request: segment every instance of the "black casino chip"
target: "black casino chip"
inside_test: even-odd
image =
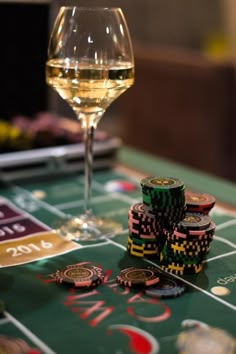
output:
[[[65,267],[56,271],[55,275],[54,275],[57,282],[69,285],[73,285],[74,287],[78,287],[82,288],[87,287],[95,287],[102,283],[104,279],[104,274],[102,268],[94,265],[88,264],[71,264],[73,265],[68,265]]]
[[[210,226],[211,222],[211,218],[207,215],[203,215],[191,213],[186,213],[186,214],[183,220],[180,221],[176,227],[179,232],[183,231],[194,230],[204,230],[208,228]]]
[[[168,276],[164,275],[161,275],[160,280],[158,283],[153,286],[149,287],[149,288],[144,290],[145,294],[151,297],[156,298],[172,298],[177,297],[183,294],[186,290],[186,286],[184,283],[173,277]]]
[[[120,274],[116,276],[116,282],[120,284],[127,287],[146,287],[151,286],[159,282],[160,278],[160,271],[157,267],[148,266],[142,268],[132,267],[121,270]]]

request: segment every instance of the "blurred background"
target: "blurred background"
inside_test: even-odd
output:
[[[193,167],[205,172],[236,181],[236,168],[235,164],[236,148],[235,136],[236,126],[236,78],[235,74],[236,56],[236,4],[235,0],[93,0],[60,1],[34,0],[12,1],[0,1],[1,87],[0,119],[8,121],[15,117],[24,116],[33,119],[40,112],[47,112],[75,119],[74,113],[63,100],[45,84],[45,65],[49,35],[56,15],[61,5],[117,6],[121,7],[126,17],[133,42],[136,65],[136,84],[110,106],[97,128],[107,131],[110,135],[121,137],[123,144]]]

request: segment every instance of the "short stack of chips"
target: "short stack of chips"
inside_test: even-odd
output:
[[[158,177],[148,177],[141,180],[142,193],[144,206],[147,215],[155,216],[156,221],[161,228],[165,227],[170,228],[177,222],[183,218],[185,214],[185,187],[184,183],[180,180],[176,178]]]
[[[130,206],[128,214],[128,223],[129,233],[127,245],[128,252],[132,255],[140,257],[146,257],[153,256],[158,259],[163,270],[179,275],[188,274],[196,274],[202,270],[203,261],[209,249],[215,230],[215,225],[210,218],[209,213],[214,206],[216,201],[214,197],[206,193],[201,194],[186,192],[184,182],[177,178],[153,176],[154,177],[147,177],[141,180],[143,203],[137,203]]]
[[[160,264],[162,269],[178,275],[199,273],[202,269],[204,259],[210,247],[210,244],[213,239],[215,229],[215,225],[207,215],[201,214],[186,213],[186,217],[176,225],[173,231],[166,230],[166,242],[160,253]]]
[[[129,252],[133,255],[138,257],[151,256],[156,256],[159,254],[159,250],[157,241],[157,237],[159,236],[162,231],[158,227],[158,225],[154,217],[146,215],[143,203],[137,203],[130,206],[128,214],[128,224],[129,232],[127,248]]]

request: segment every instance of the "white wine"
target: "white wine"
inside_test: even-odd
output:
[[[46,64],[46,80],[47,84],[56,90],[64,100],[66,100],[79,117],[80,113],[84,114],[102,114],[112,102],[130,87],[134,82],[134,66],[130,63],[121,63],[109,65],[91,65],[70,60],[69,59],[69,64],[66,59],[54,59],[48,61]]]

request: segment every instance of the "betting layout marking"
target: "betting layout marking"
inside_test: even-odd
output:
[[[19,209],[8,200],[4,198],[0,198],[0,248],[1,262],[0,266],[3,267],[22,264],[68,252],[72,250],[80,247],[80,245],[72,242],[70,243],[58,236],[53,230],[43,223],[36,219],[31,215]]]

